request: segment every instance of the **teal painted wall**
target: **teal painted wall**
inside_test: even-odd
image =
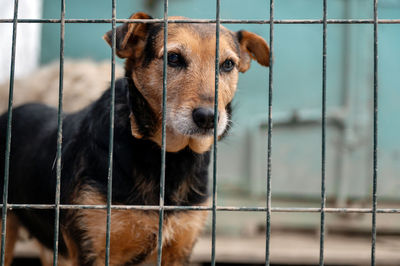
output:
[[[111,55],[111,51],[108,45],[103,41],[102,37],[104,33],[111,29],[111,24],[106,24],[102,23],[98,24],[71,24],[67,23],[65,27],[65,56],[72,58],[88,58],[98,60],[110,59]],[[83,19],[107,19],[111,18],[111,1],[101,0],[68,0],[66,3],[66,18]],[[59,58],[60,33],[60,28],[59,24],[44,24],[42,31],[42,45],[43,51],[41,55],[41,62],[44,64]],[[117,10],[118,18],[128,18],[133,11],[138,10],[151,10],[150,1],[142,0],[119,0],[117,3]],[[44,0],[43,18],[51,19],[60,18],[60,0]]]
[[[400,185],[400,103],[400,41],[400,24],[395,25],[379,25],[379,73],[378,71],[379,79],[379,128],[380,132],[379,137],[379,163],[380,175],[378,191],[378,195],[383,197],[387,195],[394,197],[399,197]],[[400,1],[387,0],[381,3],[380,17],[383,19],[400,18]]]

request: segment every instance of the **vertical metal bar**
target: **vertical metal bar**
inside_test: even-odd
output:
[[[108,175],[107,200],[107,215],[106,238],[106,244],[105,265],[109,265],[110,259],[110,241],[111,219],[111,214],[112,192],[112,179],[113,157],[114,135],[114,124],[115,102],[115,61],[116,39],[116,0],[112,0],[112,50],[111,59],[112,63],[111,68],[111,86],[110,90],[111,95],[110,104],[110,121],[109,140]]]
[[[5,157],[4,176],[3,197],[2,216],[2,221],[1,244],[1,248],[0,265],[4,265],[5,259],[5,247],[6,237],[7,215],[8,193],[9,171],[10,154],[11,144],[11,138],[12,116],[13,95],[14,83],[15,64],[16,48],[17,25],[18,11],[18,0],[14,0],[14,5],[13,31],[12,40],[12,47],[11,58],[10,77],[9,94],[8,111],[6,138]]]
[[[162,241],[163,233],[164,207],[164,203],[165,181],[165,171],[166,149],[166,111],[167,89],[167,58],[168,50],[167,52],[168,29],[168,0],[164,0],[164,40],[163,47],[164,45],[163,58],[163,85],[162,108],[162,130],[161,161],[160,188],[159,211],[159,223],[158,242],[157,261],[157,265],[161,266],[162,258]]]
[[[273,125],[272,116],[272,111],[273,89],[273,46],[274,14],[274,0],[270,0],[270,51],[269,74],[269,78],[268,101],[268,129],[267,152],[267,178],[266,205],[267,209],[266,214],[266,244],[265,265],[270,265],[270,247],[271,225],[271,177],[272,163],[271,159],[272,155],[272,129]]]
[[[65,25],[65,0],[61,0],[61,11],[60,34],[60,56],[59,79],[59,89],[58,112],[58,118],[57,141],[57,150],[56,173],[56,180],[55,203],[55,217],[54,226],[53,261],[53,265],[57,266],[58,262],[59,233],[60,206],[60,192],[61,168],[62,146],[62,128],[63,122],[62,115],[63,107],[62,103],[63,95],[63,82],[64,60],[64,47]]]
[[[374,135],[373,140],[373,178],[372,211],[372,232],[371,255],[371,265],[374,266],[376,258],[375,259],[376,243],[376,226],[377,204],[377,187],[378,165],[377,151],[378,147],[378,0],[374,0],[374,81],[373,85],[374,95],[374,111],[373,119],[374,117],[373,126]]]
[[[215,86],[214,109],[214,122],[213,159],[213,183],[212,194],[213,192],[212,199],[212,244],[211,265],[215,266],[216,262],[216,219],[217,197],[217,146],[218,134],[217,130],[218,126],[218,97],[219,75],[219,53],[220,31],[220,0],[216,0],[216,47],[215,54],[216,52],[215,59]]]
[[[321,150],[321,204],[320,227],[320,251],[319,264],[320,266],[324,265],[324,251],[325,229],[325,218],[326,196],[326,190],[325,185],[326,173],[325,169],[326,165],[326,69],[327,65],[326,61],[327,57],[327,0],[323,0],[323,43],[322,66],[322,127]]]

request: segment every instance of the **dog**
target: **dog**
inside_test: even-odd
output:
[[[172,23],[168,25],[167,64],[166,145],[165,185],[165,205],[178,206],[206,206],[208,201],[208,168],[214,135],[214,107],[216,24],[194,24]],[[113,164],[112,205],[159,205],[162,129],[163,39],[163,23],[124,23],[116,28],[116,54],[125,60],[125,77],[115,82],[114,160]],[[63,128],[61,191],[60,204],[105,205],[107,200],[108,150],[109,137],[111,89],[108,89],[97,101],[77,112],[64,115]],[[8,202],[16,204],[55,204],[56,173],[57,110],[42,104],[33,103],[18,107],[13,111]],[[269,49],[267,43],[258,35],[245,31],[234,32],[220,26],[220,58],[217,136],[221,139],[230,128],[231,104],[237,87],[238,73],[248,71],[252,58],[264,66],[269,66]],[[110,251],[110,265],[133,265],[157,260],[159,211],[147,210],[113,210],[111,214]],[[60,215],[60,233],[59,248],[60,258],[69,265],[104,265],[106,249],[106,209],[62,209]],[[207,216],[207,211],[175,211],[165,211],[162,244],[162,265],[184,265],[188,262],[193,246],[205,223]],[[6,265],[10,265],[18,228],[22,226],[45,247],[51,250],[53,246],[55,210],[12,209],[8,211],[6,250]],[[0,117],[0,172],[4,173],[5,137],[7,118],[5,114]],[[149,15],[140,12],[132,15],[129,19],[152,19]],[[104,35],[105,41],[111,45],[112,31]],[[183,17],[170,17],[177,20]],[[3,177],[0,184],[3,188]]]

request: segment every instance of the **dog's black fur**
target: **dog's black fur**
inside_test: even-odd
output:
[[[116,29],[116,55],[125,59],[125,78],[115,81],[114,143],[112,173],[112,203],[127,205],[159,205],[161,167],[160,104],[161,71],[162,61],[158,57],[161,38],[161,24],[125,23]],[[111,89],[108,89],[97,101],[80,111],[63,117],[61,172],[61,204],[105,204],[107,198],[110,131]],[[55,204],[58,118],[56,109],[40,104],[28,104],[17,108],[13,111],[8,194],[8,202],[15,204]],[[208,169],[211,145],[213,140],[211,127],[207,129],[208,135],[187,135],[172,127],[169,132],[170,147],[166,146],[165,185],[165,195],[164,204],[176,206],[193,205],[206,205],[208,197]],[[111,223],[110,244],[112,265],[130,265],[153,260],[157,244],[158,211],[113,210]],[[61,209],[59,252],[74,265],[100,265],[104,258],[105,248],[105,210]],[[270,61],[268,45],[259,35],[244,31],[235,34],[224,28],[222,36],[225,40],[225,62],[230,62],[235,67],[222,74],[226,82],[220,84],[219,113],[223,110],[225,120],[217,138],[225,136],[230,127],[231,104],[237,83],[238,72],[245,72],[250,66],[251,57],[267,67]],[[170,70],[180,74],[171,88],[173,93],[167,96],[176,100],[170,113],[179,112],[182,107],[191,108],[191,112],[177,120],[186,125],[195,108],[210,106],[209,99],[213,99],[213,80],[199,74],[205,66],[211,69],[210,59],[214,54],[213,44],[209,43],[204,50],[195,42],[181,46],[191,45],[193,49],[192,69]],[[163,265],[184,265],[188,260],[194,244],[207,218],[207,213],[200,211],[167,211],[165,217],[166,226],[163,245]],[[43,245],[51,250],[53,246],[55,209],[36,210],[27,208],[10,210],[11,217],[26,228]],[[200,42],[214,36],[215,27],[211,25],[185,26],[174,24],[170,27],[172,42],[178,43],[183,30],[188,42],[192,38]],[[0,174],[4,173],[7,113],[0,117]],[[132,15],[130,19],[151,19],[147,14],[140,12]],[[111,31],[103,35],[106,42],[112,44]],[[15,236],[6,246],[13,246],[16,240]],[[5,180],[0,175],[0,189]],[[184,96],[177,98],[181,88]],[[13,233],[17,231],[19,224],[15,224]]]
[[[137,90],[131,79],[125,78],[115,81],[115,130],[112,199],[113,203],[139,205],[159,205],[159,187],[161,159],[161,151],[158,145],[149,140],[134,138],[131,133],[129,118],[131,111],[135,116],[140,132],[145,136],[150,133],[155,122],[152,119],[151,110],[144,99]],[[41,104],[28,104],[17,108],[13,111],[8,202],[22,204],[54,204],[55,200],[56,172],[57,110]],[[61,204],[71,204],[75,189],[86,185],[92,187],[103,195],[107,195],[108,156],[109,152],[110,106],[111,90],[109,88],[100,99],[81,111],[64,116],[63,128],[61,194]],[[208,197],[207,185],[208,181],[207,170],[210,158],[209,152],[198,154],[186,148],[178,152],[166,154],[165,205],[193,205],[204,203]],[[51,249],[53,245],[54,210],[20,210],[13,210],[22,224],[43,244]],[[7,114],[0,116],[0,172],[4,173],[4,157]],[[189,179],[194,188],[183,201],[177,201],[171,197],[183,181]],[[154,184],[153,192],[142,197],[140,192],[135,190],[135,182],[144,177]],[[75,242],[80,244],[81,228],[77,228],[73,235]],[[66,247],[60,234],[60,253],[66,254]],[[61,227],[65,221],[64,217],[69,213],[62,210]],[[3,187],[3,178],[0,178],[0,187]]]

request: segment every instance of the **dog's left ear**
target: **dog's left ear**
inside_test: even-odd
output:
[[[116,28],[116,54],[121,58],[135,57],[137,52],[142,50],[140,48],[144,47],[147,36],[148,29],[150,24],[142,23],[125,23]],[[147,14],[142,12],[137,12],[139,13],[132,14],[129,19],[152,19],[152,17]],[[106,42],[112,47],[112,30],[106,33],[103,37]]]
[[[242,30],[237,33],[237,37],[239,41],[240,47],[240,54],[239,71],[244,72],[248,70],[250,66],[251,58],[255,60],[260,64],[264,66],[269,66],[270,56],[270,51],[268,46],[265,40],[261,37],[253,33],[246,31]]]

